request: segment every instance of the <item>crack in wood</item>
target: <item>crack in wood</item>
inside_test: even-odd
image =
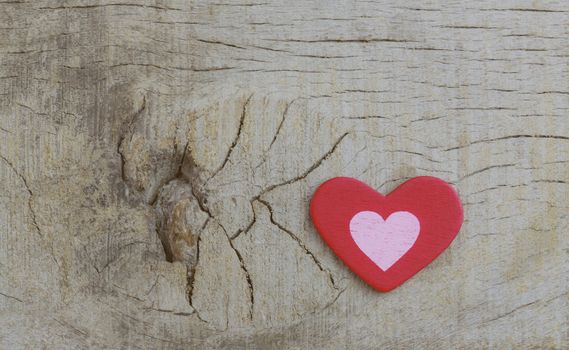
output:
[[[134,131],[135,125],[139,118],[146,109],[146,96],[143,96],[141,107],[136,111],[130,119],[127,125],[126,129],[119,138],[117,145],[117,152],[119,156],[120,160],[120,175],[123,182],[127,185],[130,183],[125,172],[126,161],[126,157],[123,148],[123,144],[126,138],[127,134],[131,134],[131,138]]]
[[[511,135],[493,138],[479,140],[466,143],[468,144],[453,147],[445,149],[444,152],[458,150],[482,143],[488,143],[505,140],[516,139],[542,139],[565,140],[569,140],[569,136],[557,135],[551,135],[537,134],[533,135],[529,134],[519,134],[517,135]]]
[[[229,236],[225,228],[220,224],[219,224],[228,240],[230,246],[236,255],[238,259],[240,264],[240,268],[241,268],[245,275],[248,286],[249,292],[250,301],[249,316],[250,320],[253,320],[254,310],[254,302],[255,304],[254,295],[254,287],[251,276],[246,266],[243,258],[239,250],[234,246],[233,241]]]
[[[246,100],[243,105],[241,115],[237,132],[227,153],[220,167],[209,177],[208,181],[215,177],[226,165],[230,158],[234,149],[237,145],[240,139],[242,133],[242,129],[244,124],[247,113],[248,106],[254,94],[251,94]]]
[[[276,221],[274,217],[274,213],[271,205],[266,201],[262,199],[258,198],[257,201],[262,204],[268,209],[269,213],[269,219],[273,225],[274,225],[282,231],[288,234],[304,251],[313,261],[315,263],[319,270],[327,274],[329,281],[333,289],[338,289],[333,275],[329,269],[325,268],[323,264],[319,260],[314,253],[312,253],[300,238],[290,230],[285,227]]]
[[[28,199],[27,204],[30,214],[32,225],[39,236],[43,236],[42,232],[38,223],[35,210],[33,206],[34,200],[34,194],[31,189],[26,178],[22,175],[8,159],[1,155],[0,154],[0,159],[2,159],[11,169],[22,182],[28,194]]]
[[[311,166],[300,175],[283,182],[269,186],[265,189],[258,195],[253,199],[258,199],[277,188],[294,183],[295,182],[306,178],[309,174],[315,170],[325,161],[331,156],[342,142],[350,133],[346,132],[334,143],[330,150],[329,150],[323,155]]]

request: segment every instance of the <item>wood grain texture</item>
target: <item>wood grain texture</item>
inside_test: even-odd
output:
[[[551,0],[414,1],[376,0],[364,1],[9,0],[0,2],[0,349],[310,349],[569,348],[569,341],[569,85],[569,3]],[[455,185],[463,200],[466,222],[454,243],[439,259],[393,293],[380,294],[365,285],[340,262],[319,238],[308,217],[308,202],[317,185],[334,176],[353,176],[386,194],[408,178],[420,175],[437,176]]]

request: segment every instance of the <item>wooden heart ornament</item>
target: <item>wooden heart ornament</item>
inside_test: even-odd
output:
[[[429,264],[447,248],[457,235],[463,222],[463,210],[457,193],[452,187],[441,179],[426,176],[413,178],[400,186],[388,195],[384,196],[365,184],[353,178],[343,177],[334,178],[323,183],[314,193],[310,206],[311,217],[320,235],[335,253],[353,271],[367,283],[378,291],[387,292],[399,286]]]

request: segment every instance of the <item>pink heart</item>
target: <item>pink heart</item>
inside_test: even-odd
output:
[[[419,236],[420,228],[420,223],[416,216],[406,211],[400,211],[392,214],[385,220],[377,213],[370,211],[362,211],[354,215],[350,222],[350,229],[351,235],[357,245],[378,267],[384,271],[388,270],[397,261],[413,246]]]

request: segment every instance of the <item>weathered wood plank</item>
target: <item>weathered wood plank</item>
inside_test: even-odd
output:
[[[41,0],[0,2],[0,348],[155,348],[174,349],[361,348],[569,348],[569,243],[568,226],[569,186],[569,5],[561,1],[353,1],[323,1]],[[393,293],[377,294],[346,269],[319,238],[308,217],[308,202],[314,189],[327,178],[341,175],[356,177],[385,193],[416,174],[439,176],[455,185],[464,201],[466,220],[458,239],[437,261]]]

